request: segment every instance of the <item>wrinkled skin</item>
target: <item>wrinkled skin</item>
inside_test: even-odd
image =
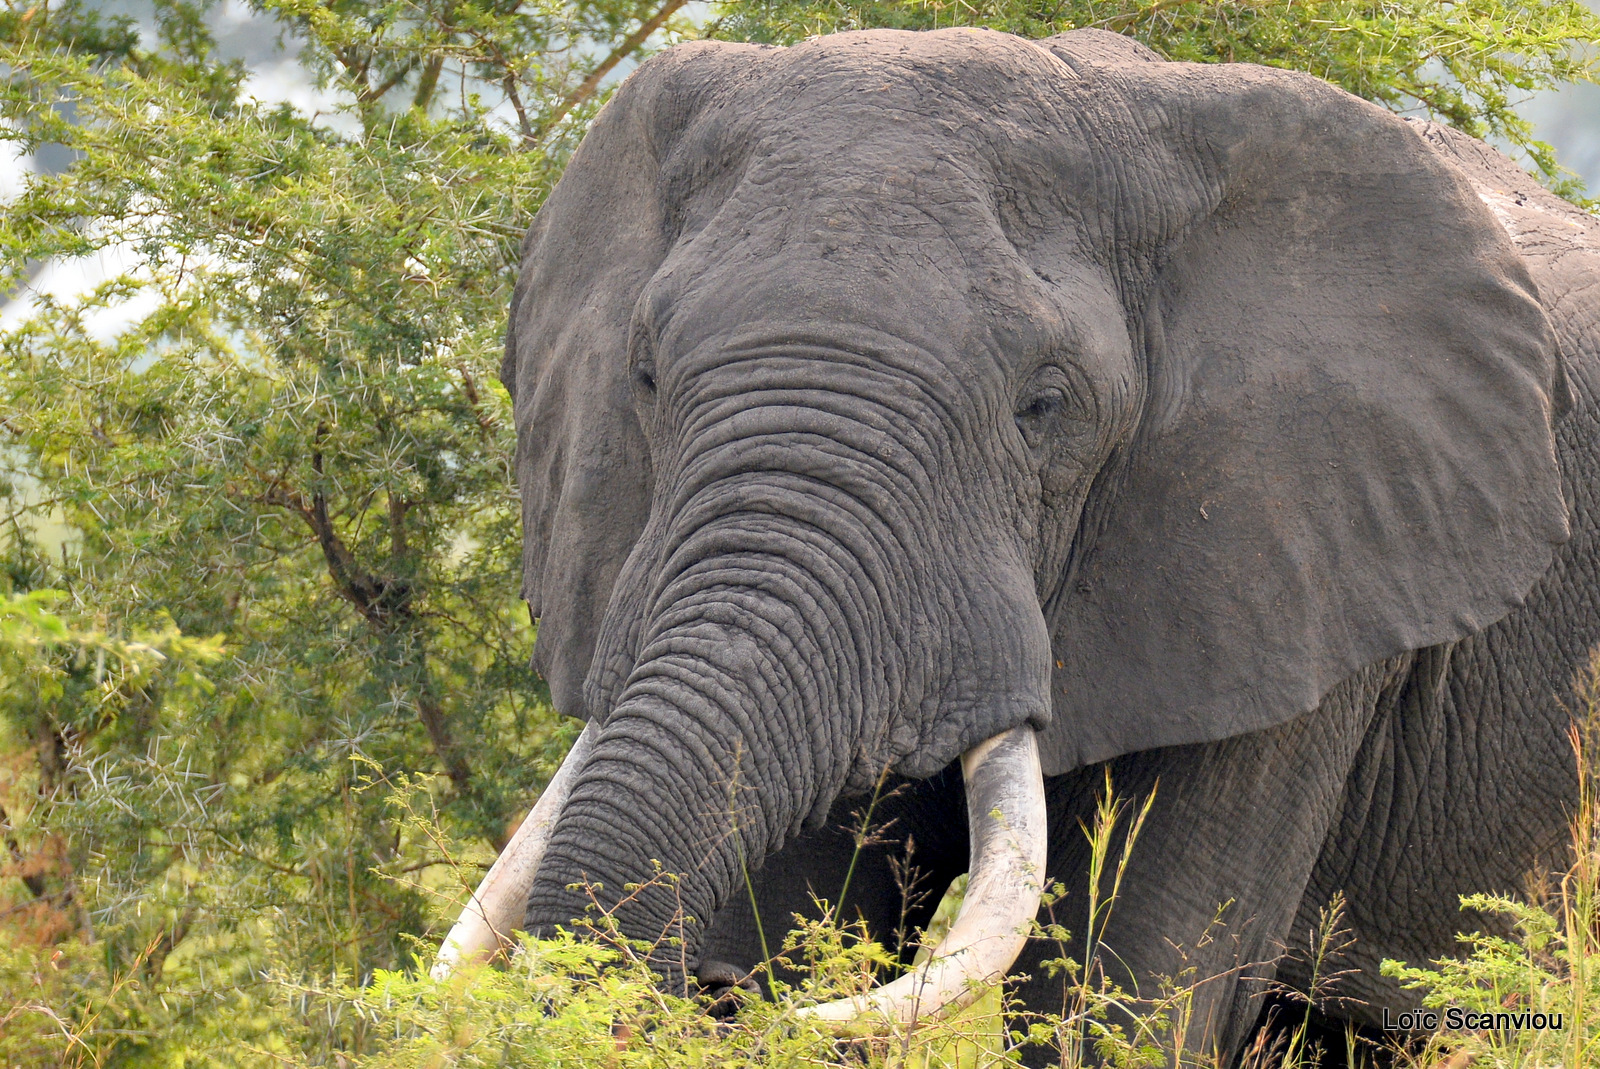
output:
[[[1571,677],[1600,633],[1592,589],[1600,238],[1595,225],[1469,138],[1405,123],[1310,77],[1253,67],[1168,65],[1120,37],[1087,30],[1042,42],[966,31],[843,34],[790,48],[683,45],[641,67],[608,105],[527,236],[503,375],[515,399],[526,534],[525,593],[541,625],[536,657],[559,710],[603,725],[558,822],[527,906],[530,930],[549,930],[598,901],[636,938],[683,937],[658,959],[669,983],[728,981],[761,958],[745,874],[769,932],[842,889],[854,846],[844,827],[882,784],[873,822],[890,830],[857,860],[845,907],[886,940],[920,923],[967,855],[958,755],[1019,723],[1038,730],[1052,823],[1048,874],[1077,890],[1057,918],[1076,930],[1085,862],[1081,830],[1108,761],[1119,792],[1157,795],[1105,939],[1131,984],[1190,967],[1207,976],[1191,1045],[1229,1049],[1244,1037],[1266,979],[1305,982],[1303,961],[1278,957],[1340,890],[1356,940],[1337,1012],[1360,1020],[1413,1002],[1377,974],[1376,961],[1451,953],[1459,892],[1518,889],[1528,868],[1556,856],[1576,775],[1564,738]],[[1059,946],[1024,950],[1020,994],[1038,1009],[1060,1008],[1060,985],[1036,966]],[[907,853],[930,895],[908,903],[895,870]],[[624,893],[660,866],[683,880]]]

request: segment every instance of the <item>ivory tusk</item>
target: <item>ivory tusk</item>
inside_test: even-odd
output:
[[[510,945],[509,933],[523,925],[527,899],[555,824],[600,731],[592,720],[583,730],[553,778],[465,906],[442,944],[430,974],[435,980],[445,980],[462,963],[482,960],[497,950]]]
[[[828,1022],[846,1022],[873,1016],[904,1024],[970,1003],[984,986],[1002,980],[1021,951],[1040,904],[1046,856],[1046,808],[1035,732],[1024,724],[987,740],[961,755],[970,827],[970,864],[967,894],[951,927],[926,962],[891,982],[861,995],[800,1010],[803,1015]]]

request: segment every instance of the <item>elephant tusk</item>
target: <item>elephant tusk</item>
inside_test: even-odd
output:
[[[927,961],[892,982],[861,995],[800,1010],[804,1016],[834,1023],[875,1016],[902,1024],[968,1004],[981,993],[982,986],[1001,981],[1020,953],[1040,904],[1046,860],[1046,806],[1035,732],[1026,724],[990,738],[962,755],[971,838],[969,880],[966,896],[954,922]]]
[[[555,824],[600,731],[593,720],[583,730],[553,778],[465,906],[442,944],[430,974],[435,980],[445,980],[460,964],[485,959],[493,952],[510,945],[509,932],[523,925],[527,899]]]

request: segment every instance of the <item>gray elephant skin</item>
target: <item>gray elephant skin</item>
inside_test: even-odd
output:
[[[968,867],[959,755],[1018,725],[1036,731],[1050,819],[1048,875],[1070,888],[1057,919],[1080,930],[1087,819],[1108,762],[1118,792],[1156,798],[1105,935],[1109,967],[1142,990],[1186,967],[1204,977],[1191,1045],[1227,1052],[1248,1033],[1267,980],[1305,984],[1305,960],[1288,954],[1337,891],[1348,900],[1340,1013],[1362,1022],[1415,1005],[1376,965],[1456,953],[1452,932],[1490,922],[1458,910],[1459,893],[1518,890],[1530,868],[1559,861],[1577,773],[1566,738],[1573,677],[1600,636],[1594,581],[1600,373],[1600,223],[1551,196],[1488,147],[1444,128],[1409,123],[1309,76],[1252,66],[1170,64],[1122,37],[1086,30],[1035,42],[986,31],[844,33],[788,48],[699,43],[675,47],[637,69],[602,112],[526,236],[502,376],[516,404],[527,601],[540,623],[535,658],[558,710],[598,729],[549,841],[526,907],[528,930],[546,933],[599,901],[636,938],[683,937],[660,961],[668,984],[726,981],[762,958],[746,880],[771,938],[816,895],[837,900],[855,848],[847,827],[876,791],[885,837],[858,857],[844,909],[883,939],[923,922],[946,881]],[[1012,967],[1027,1005],[1060,1008],[1060,982],[1038,966],[1061,948],[1034,942]],[[930,896],[907,905],[894,871],[907,854]],[[624,894],[660,866],[682,882]]]

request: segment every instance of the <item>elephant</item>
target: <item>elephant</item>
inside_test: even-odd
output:
[[[732,985],[763,958],[762,930],[829,899],[886,942],[923,923],[947,880],[974,868],[961,916],[932,962],[940,994],[911,1009],[895,984],[819,1014],[929,1012],[977,979],[1010,974],[1023,1006],[1060,1007],[1059,946],[1025,936],[1048,884],[1082,888],[1089,850],[1081,830],[1106,782],[1150,806],[1105,932],[1106,966],[1134,991],[1188,968],[1203,977],[1188,1045],[1226,1055],[1247,1037],[1269,984],[1310,984],[1294,945],[1337,892],[1351,938],[1335,1014],[1369,1024],[1416,1002],[1376,965],[1453,954],[1462,892],[1518,890],[1531,868],[1560,863],[1578,771],[1567,737],[1574,675],[1600,637],[1594,582],[1600,432],[1600,222],[1547,193],[1496,151],[1448,128],[1405,120],[1309,75],[1243,64],[1176,64],[1117,34],[1084,29],[1035,42],[986,30],[846,32],[787,47],[683,43],[640,65],[603,109],[525,236],[501,376],[515,404],[525,597],[538,624],[534,661],[559,712],[588,722],[578,744],[445,943],[443,973],[512,926],[545,934],[598,904],[632,937],[681,939],[657,964],[665,985]],[[850,824],[869,804],[890,831],[862,847]],[[932,895],[906,895],[908,862]]]

